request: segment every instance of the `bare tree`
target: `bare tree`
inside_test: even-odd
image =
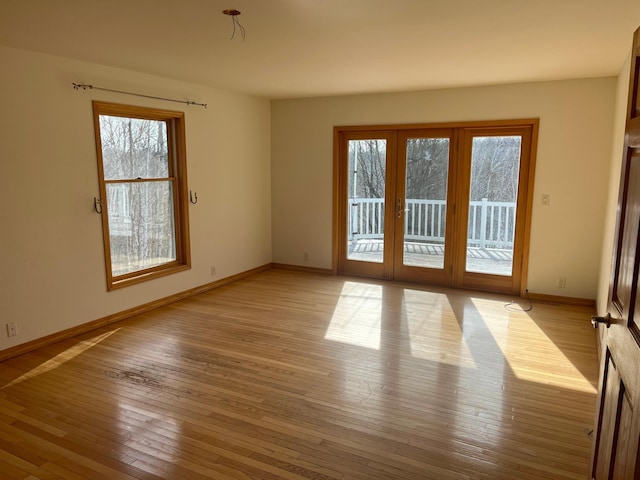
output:
[[[107,184],[107,209],[109,217],[112,264],[116,274],[139,270],[175,257],[173,214],[166,127],[165,122],[150,120],[102,115],[100,119],[100,129],[102,148],[104,177]]]
[[[449,156],[449,138],[417,138],[408,140],[407,144],[406,165],[406,198],[411,199],[419,199],[442,200],[446,199]]]
[[[519,168],[521,149],[521,136],[501,136],[499,137],[474,137],[473,142],[472,167],[472,179],[470,195],[470,200],[475,201],[486,198],[490,201],[515,202],[517,197]]]
[[[349,142],[349,148],[350,170],[352,174],[352,180],[350,184],[351,189],[349,193],[351,197],[370,198],[384,198],[386,175],[386,142],[383,140],[362,140]]]

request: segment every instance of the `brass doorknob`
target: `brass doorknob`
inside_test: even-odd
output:
[[[605,324],[607,328],[609,328],[611,324],[611,317],[610,313],[609,314],[608,311],[606,315],[602,317],[598,316],[592,316],[591,319],[591,323],[593,327],[593,328],[597,328],[599,323],[601,323]]]

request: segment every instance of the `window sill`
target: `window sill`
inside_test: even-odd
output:
[[[190,269],[191,267],[190,263],[188,264],[181,264],[169,266],[164,266],[160,269],[141,273],[135,276],[122,279],[114,279],[107,283],[107,290],[110,291],[141,283],[161,277],[169,275]]]

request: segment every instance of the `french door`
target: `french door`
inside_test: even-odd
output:
[[[501,122],[497,125],[479,124],[434,127],[362,129],[336,128],[336,203],[335,224],[337,255],[337,271],[341,273],[519,294],[522,287],[529,208],[533,142],[537,121]]]

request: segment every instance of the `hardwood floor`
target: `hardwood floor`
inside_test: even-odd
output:
[[[508,297],[272,269],[244,280],[19,357],[0,363],[0,478],[5,479],[349,479],[586,479],[592,439],[586,433],[593,423],[598,369],[594,330],[589,325],[589,309],[536,304],[530,313],[505,310]]]

